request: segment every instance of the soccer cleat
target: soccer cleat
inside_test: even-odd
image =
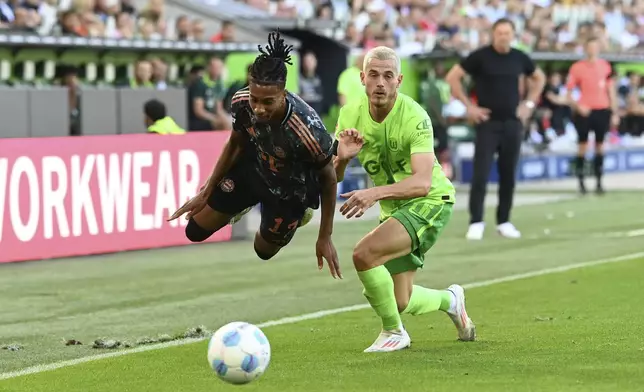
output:
[[[506,222],[497,226],[497,230],[500,235],[504,237],[513,239],[517,239],[521,238],[521,234],[519,230],[511,223],[510,222]]]
[[[389,352],[401,350],[411,346],[411,341],[410,337],[404,328],[393,331],[382,331],[376,340],[371,346],[364,350],[364,352]]]
[[[312,219],[314,214],[314,210],[310,208],[307,208],[305,211],[303,216],[298,227],[302,227],[308,224]]]
[[[476,222],[478,223],[473,223],[469,225],[468,231],[466,235],[466,239],[471,240],[482,240],[483,238],[484,231],[485,227],[485,223],[483,222]]]
[[[246,214],[252,210],[253,206],[249,207],[240,212],[231,218],[230,222],[229,222],[231,225],[236,223],[240,221]]]
[[[450,308],[447,312],[457,329],[459,341],[474,341],[476,338],[476,330],[475,325],[472,320],[468,316],[465,306],[465,297],[464,290],[460,285],[454,284],[447,288],[454,296],[455,303],[451,304]]]
[[[602,183],[598,183],[596,187],[595,193],[598,195],[604,195],[605,193],[605,191],[601,184]]]

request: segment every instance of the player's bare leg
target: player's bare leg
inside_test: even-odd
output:
[[[359,277],[364,287],[364,294],[376,313],[382,320],[382,331],[376,340],[365,352],[386,352],[395,351],[409,347],[411,342],[410,337],[404,329],[401,320],[394,289],[394,281],[384,265],[387,261],[410,253],[412,245],[410,237],[405,228],[396,219],[389,219],[364,237],[356,246],[353,253],[353,261]]]
[[[186,236],[191,242],[201,242],[206,240],[213,234],[228,224],[231,218],[231,215],[222,213],[214,210],[210,206],[206,205],[201,211],[191,218],[185,230]]]
[[[467,314],[465,306],[465,298],[464,291],[461,286],[455,284],[450,286],[445,290],[436,290],[416,285],[414,285],[414,279],[416,271],[409,271],[392,275],[394,283],[394,290],[398,309],[401,314],[419,315],[439,310],[443,311],[448,314],[457,329],[459,340],[466,341],[473,341],[476,337],[476,330],[474,324]]]

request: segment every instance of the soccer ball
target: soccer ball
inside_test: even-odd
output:
[[[220,379],[232,384],[246,384],[260,377],[266,370],[269,364],[271,352],[268,340],[262,331],[254,325],[243,322],[232,322],[218,329],[211,337],[208,348],[208,360],[212,368]]]

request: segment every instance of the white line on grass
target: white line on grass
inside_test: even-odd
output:
[[[39,365],[16,371],[0,374],[0,380],[2,380],[44,372],[98,360],[122,356],[142,352],[162,349],[170,347],[180,346],[205,340],[208,338],[189,338],[179,340],[118,351],[49,364]],[[644,257],[644,252],[639,252],[616,257],[550,268],[488,280],[464,284],[463,287],[467,289],[489,286],[502,283],[516,281],[522,279],[563,272],[581,268],[626,261]],[[296,323],[342,313],[350,312],[369,308],[368,303],[320,311],[264,322],[256,325],[262,328]]]

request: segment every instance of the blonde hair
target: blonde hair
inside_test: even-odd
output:
[[[373,59],[384,61],[389,60],[394,60],[396,65],[396,70],[399,75],[401,72],[401,60],[393,49],[385,46],[378,46],[368,51],[364,58],[363,67],[363,71],[366,69],[370,61]]]

